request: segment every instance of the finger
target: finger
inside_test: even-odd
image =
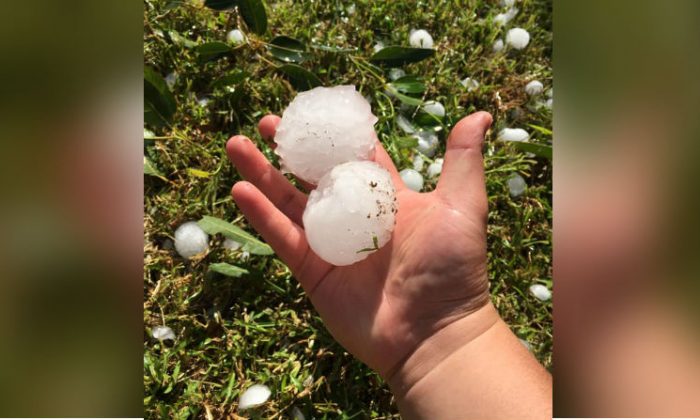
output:
[[[374,157],[374,161],[379,164],[387,170],[390,174],[395,187],[397,191],[405,188],[405,184],[403,182],[393,161],[390,156],[386,151],[381,143],[377,138]]]
[[[456,124],[449,136],[443,169],[436,190],[444,199],[459,209],[475,211],[485,217],[487,213],[487,201],[483,161],[481,149],[486,131],[492,123],[492,116],[486,112],[477,112],[462,119]]]
[[[259,232],[265,240],[275,251],[280,259],[286,263],[307,292],[313,290],[320,279],[331,269],[330,265],[319,258],[309,247],[303,229],[293,222],[278,209],[262,192],[249,182],[242,181],[235,184],[231,193],[234,200],[255,230]]]
[[[283,213],[295,223],[302,225],[302,217],[307,199],[306,195],[294,187],[265,157],[250,140],[243,136],[234,136],[227,142],[226,149],[229,158],[244,178],[254,184]]]
[[[274,149],[276,148],[276,144],[274,141],[275,136],[277,127],[281,121],[281,118],[272,114],[270,114],[265,116],[259,121],[258,128],[262,138],[267,141],[270,146]],[[314,185],[299,178],[296,178],[298,183],[307,191],[312,191],[315,187]]]

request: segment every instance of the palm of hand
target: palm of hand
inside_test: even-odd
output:
[[[307,292],[333,336],[350,352],[386,377],[422,341],[439,329],[486,304],[488,300],[488,283],[486,273],[486,205],[480,147],[485,131],[490,123],[490,115],[479,112],[460,121],[451,134],[445,158],[445,165],[437,190],[420,194],[406,189],[386,152],[379,146],[375,160],[389,170],[396,184],[399,209],[396,226],[390,242],[364,260],[349,266],[335,267],[320,259],[309,248],[300,225],[306,197],[296,189],[280,191],[280,182],[292,187],[264,158],[247,139],[233,137],[227,146],[230,157],[241,173],[256,186],[241,182],[234,187],[232,195],[252,224],[290,267]],[[271,134],[279,120],[274,117],[270,118],[271,128],[265,127],[265,118],[261,123],[261,132]]]

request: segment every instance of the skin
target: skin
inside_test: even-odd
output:
[[[264,156],[249,139],[239,135],[230,139],[226,147],[229,158],[246,180],[233,185],[232,196],[251,224],[275,250],[300,282],[331,333],[348,351],[374,369],[386,380],[396,397],[402,416],[407,419],[440,418],[551,418],[551,380],[549,375],[519,342],[498,315],[489,299],[486,263],[486,223],[488,210],[481,148],[485,133],[493,120],[489,113],[478,112],[459,121],[449,136],[443,169],[436,189],[428,193],[417,193],[406,188],[389,156],[378,141],[374,160],[389,171],[396,187],[399,211],[392,241],[362,261],[345,267],[333,266],[320,259],[309,247],[303,231],[302,218],[307,196],[292,185]],[[260,120],[259,129],[263,138],[272,139],[280,119],[270,115]]]

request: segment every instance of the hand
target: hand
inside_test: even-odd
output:
[[[486,306],[489,302],[486,262],[486,234],[487,202],[481,148],[485,133],[493,120],[489,113],[479,112],[460,120],[449,135],[443,170],[436,189],[428,193],[417,193],[406,188],[389,156],[378,141],[374,160],[390,172],[397,190],[398,210],[396,225],[391,242],[361,262],[342,267],[333,266],[320,259],[308,246],[301,220],[308,196],[295,188],[277,169],[272,166],[249,139],[237,135],[227,142],[227,154],[246,181],[239,182],[232,188],[232,196],[251,224],[275,250],[300,282],[332,334],[347,350],[389,380],[420,345],[447,326]],[[263,138],[273,138],[280,118],[266,115],[260,122],[259,129]],[[485,322],[493,323],[493,317],[482,317]],[[490,325],[478,326],[474,329],[486,329]]]

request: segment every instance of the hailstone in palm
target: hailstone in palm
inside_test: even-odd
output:
[[[209,243],[209,235],[194,221],[190,221],[183,224],[177,228],[174,234],[174,245],[176,250],[183,258],[188,259],[204,252],[208,249]]]
[[[409,43],[412,47],[417,48],[433,48],[433,39],[431,35],[427,31],[422,29],[412,30],[409,36]]]
[[[351,161],[368,160],[373,157],[376,140],[373,127],[378,119],[373,115],[368,101],[351,85],[329,87],[318,87],[311,90],[299,93],[285,110],[275,135],[276,153],[280,158],[281,167],[284,172],[290,172],[302,179],[315,184],[328,172],[337,165]]]
[[[526,85],[525,88],[526,93],[531,96],[536,96],[542,93],[544,89],[544,87],[542,83],[541,82],[537,80],[533,80]]]
[[[373,161],[353,161],[336,166],[320,179],[317,188],[310,193],[303,217],[306,237],[310,247],[320,258],[336,266],[346,266],[362,260],[383,246],[390,240],[395,225],[395,215],[398,211],[395,188],[388,171]]]
[[[424,184],[424,180],[422,175],[417,171],[413,169],[407,168],[402,170],[399,174],[406,187],[414,191],[419,192],[422,190]]]
[[[513,28],[508,31],[506,37],[506,41],[511,47],[519,50],[525,48],[528,44],[530,39],[530,35],[525,29],[519,28]]]

